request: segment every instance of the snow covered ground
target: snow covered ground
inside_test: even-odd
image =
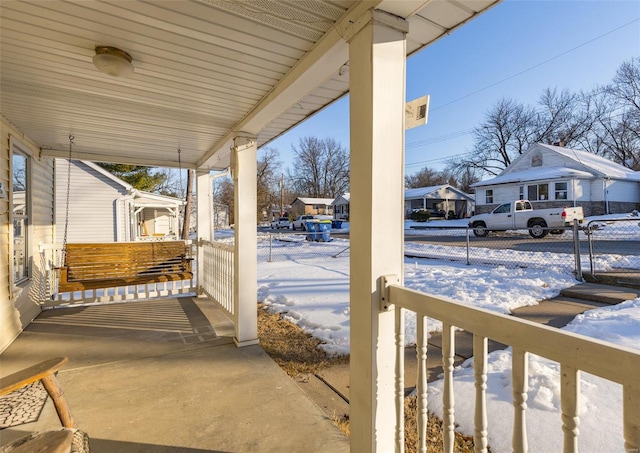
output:
[[[297,247],[306,247],[308,258],[294,251],[296,243],[274,241],[270,247],[289,247],[291,260],[258,263],[259,290],[258,299],[273,312],[277,312],[324,342],[323,348],[332,355],[349,353],[349,256],[327,257],[348,247],[348,240],[335,239],[328,243],[311,243],[300,239]],[[417,258],[406,258],[405,263],[405,285],[413,289],[453,298],[465,304],[505,313],[516,307],[535,304],[539,301],[557,295],[561,289],[576,284],[575,278],[565,267],[547,264],[543,269],[534,267],[511,269]],[[620,386],[583,372],[580,406],[580,451],[597,453],[624,451],[622,432],[622,392]],[[530,451],[562,451],[562,436],[560,410],[559,365],[543,358],[529,355],[529,387],[527,420]],[[604,340],[635,349],[640,349],[640,298],[614,306],[590,311],[577,317],[565,330]],[[510,349],[490,353],[488,385],[489,443],[494,452],[511,451],[512,407]],[[470,360],[457,368],[454,376],[456,401],[455,410],[456,422],[463,433],[473,435],[473,404],[475,395],[472,364]],[[442,380],[429,385],[429,410],[441,415]],[[406,316],[406,340],[409,345],[415,342],[415,316]],[[637,256],[629,257],[625,262],[630,267],[640,267],[640,250]],[[449,223],[463,225],[464,221],[437,221],[438,227]],[[438,322],[430,321],[430,330],[437,330],[440,326]],[[466,234],[464,230],[449,230],[449,234]],[[411,223],[407,222],[406,235],[412,234]],[[267,247],[268,241],[259,241],[259,247]],[[322,248],[323,254],[314,255],[313,250]],[[545,263],[554,263],[553,259],[546,256]],[[606,224],[608,229],[616,228],[616,224]]]

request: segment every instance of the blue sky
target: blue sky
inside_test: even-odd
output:
[[[471,151],[474,138],[470,131],[484,119],[485,113],[501,99],[507,97],[533,106],[545,88],[567,89],[573,92],[590,89],[610,82],[620,64],[640,55],[640,0],[534,0],[507,0],[407,60],[407,101],[427,94],[431,95],[428,125],[406,131],[406,174],[412,174],[426,166],[441,170],[447,157]],[[297,145],[301,136],[332,137],[349,150],[348,97],[340,100],[268,145],[278,150],[284,168],[292,166],[292,145]]]

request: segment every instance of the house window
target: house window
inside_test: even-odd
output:
[[[487,204],[491,204],[494,202],[493,191],[492,189],[488,189],[486,190],[485,199],[485,203]]]
[[[524,194],[524,186],[519,186],[519,200],[523,200],[525,199]]]
[[[568,192],[567,187],[568,186],[567,182],[556,182],[555,185],[555,199],[558,200],[567,200],[568,196]]]
[[[539,200],[543,201],[549,199],[549,195],[548,184],[544,184],[534,185],[528,185],[528,199],[534,201]]]
[[[29,252],[29,223],[30,205],[29,182],[29,161],[26,155],[21,153],[14,148],[12,156],[12,201],[13,209],[12,213],[13,225],[13,283],[19,283],[29,277],[29,264],[31,260]]]

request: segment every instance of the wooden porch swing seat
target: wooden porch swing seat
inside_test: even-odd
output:
[[[85,243],[66,243],[65,264],[57,269],[59,278],[58,285],[58,292],[68,292],[152,283],[157,283],[192,279],[191,260],[188,244],[183,241],[159,241],[155,242]]]

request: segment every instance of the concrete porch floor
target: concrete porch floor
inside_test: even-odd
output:
[[[66,355],[70,362],[57,374],[79,428],[89,433],[91,452],[157,452],[161,453],[232,452],[345,452],[349,450],[349,441],[320,410],[258,345],[237,349],[232,340],[233,328],[227,318],[206,299],[184,297],[151,301],[49,310],[42,312],[0,357],[0,375],[4,376],[43,360]],[[49,398],[38,421],[0,430],[0,446],[32,431],[58,428],[60,424]]]

